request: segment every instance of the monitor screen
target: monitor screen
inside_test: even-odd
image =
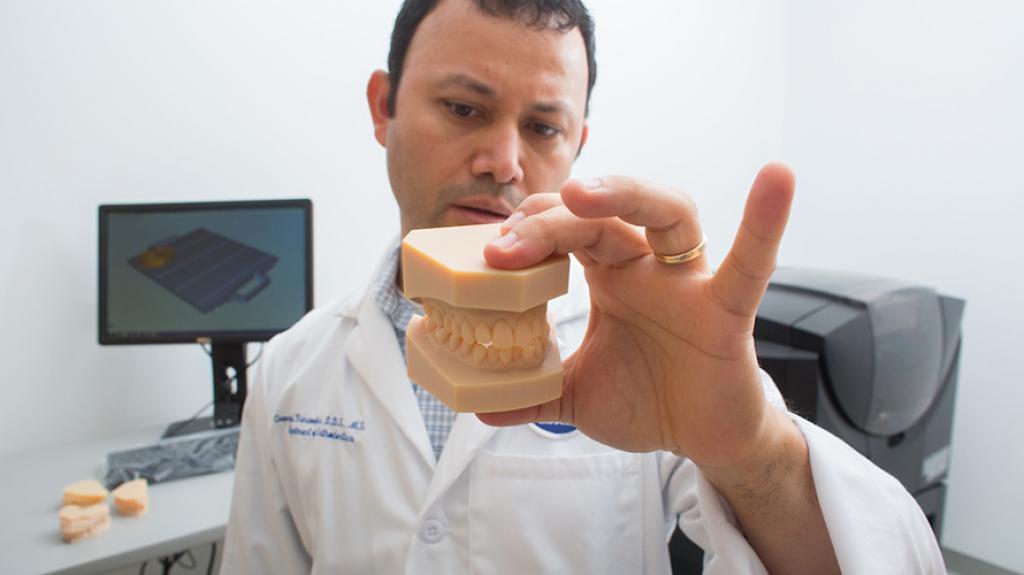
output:
[[[99,340],[103,344],[264,341],[291,326],[312,308],[312,203],[308,200],[273,200],[263,201],[160,204],[103,205],[99,209]]]

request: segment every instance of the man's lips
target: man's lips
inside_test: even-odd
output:
[[[477,224],[484,223],[499,223],[505,221],[506,216],[499,213],[487,210],[456,205],[452,207],[459,217],[469,223]]]
[[[502,218],[507,218],[512,212],[512,208],[504,201],[500,199],[480,196],[464,198],[454,203],[455,207],[476,211]]]

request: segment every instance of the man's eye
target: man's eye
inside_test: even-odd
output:
[[[538,135],[544,138],[549,138],[554,136],[558,134],[559,130],[556,128],[546,124],[537,122],[532,125],[532,130]]]
[[[468,117],[472,116],[475,111],[473,107],[465,104],[458,103],[452,102],[448,102],[447,105],[450,111],[454,114],[460,117]]]

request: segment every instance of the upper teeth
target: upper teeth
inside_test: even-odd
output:
[[[546,317],[546,303],[521,313],[456,308],[439,301],[429,299],[424,301],[426,316],[424,326],[439,346],[443,347],[463,361],[474,366],[502,368],[513,367],[534,367],[542,362],[549,345],[548,339],[550,330]]]

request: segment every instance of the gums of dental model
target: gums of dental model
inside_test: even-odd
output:
[[[488,266],[483,257],[484,245],[500,234],[500,223],[417,230],[410,232],[402,243],[402,272],[404,296],[421,301],[426,315],[414,317],[407,331],[407,365],[410,379],[426,389],[455,411],[481,413],[516,409],[549,401],[561,396],[562,382],[561,360],[547,313],[547,301],[567,292],[569,263],[566,256],[554,256],[532,267],[518,270],[501,270]]]

